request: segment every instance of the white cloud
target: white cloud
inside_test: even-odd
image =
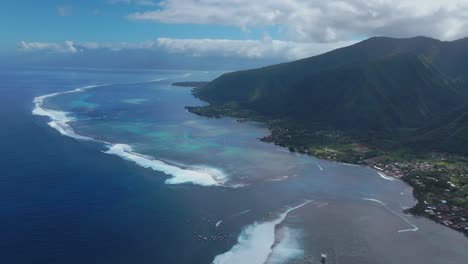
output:
[[[86,49],[106,49],[114,51],[126,50],[137,49],[144,49],[149,50],[154,48],[157,42],[153,41],[144,41],[142,42],[137,42],[133,43],[129,42],[102,42],[104,43],[96,42],[85,42],[77,44],[78,46],[83,48]]]
[[[157,39],[157,46],[171,53],[177,53],[188,54],[194,56],[218,56],[244,58],[254,58],[265,59],[274,58],[286,60],[298,59],[320,54],[333,49],[349,45],[355,43],[346,41],[331,44],[321,43],[300,43],[287,41],[273,40],[266,38],[262,40],[238,40],[216,39],[182,39],[161,38]]]
[[[27,42],[23,41],[19,43],[18,48],[21,51],[30,52],[34,51],[39,52],[74,53],[102,49],[115,51],[128,50],[139,50],[160,51],[168,53],[190,55],[188,56],[204,57],[213,56],[233,58],[256,59],[270,59],[289,60],[298,59],[319,54],[337,48],[353,44],[353,41],[344,41],[333,43],[302,43],[287,41],[273,40],[267,36],[260,40],[239,40],[217,39],[183,39],[159,38],[154,41],[148,41],[132,43],[124,42],[116,42],[106,43],[90,42],[76,43],[68,41],[60,43]]]
[[[289,40],[305,42],[332,42],[353,39],[364,36],[383,35],[399,37],[406,37],[418,35],[425,35],[448,40],[463,37],[468,34],[468,0],[440,0],[436,1],[422,0],[289,0],[265,0],[261,1],[243,0],[167,0],[160,3],[157,9],[144,12],[138,12],[127,15],[130,20],[146,20],[171,24],[183,23],[196,24],[215,24],[235,26],[245,29],[253,26],[258,27],[266,27],[279,25],[285,28],[285,35]]]
[[[154,6],[158,5],[154,2],[150,0],[108,0],[108,3],[113,4],[117,4],[121,3],[128,4],[135,4],[143,6]]]
[[[35,42],[29,42],[21,41],[18,45],[18,49],[21,51],[28,52],[41,51],[57,53],[76,53],[81,50],[78,49],[72,41],[66,41],[63,43],[57,43]]]
[[[63,6],[59,6],[58,5],[57,10],[58,15],[64,17],[62,16],[67,16],[71,14],[71,9],[72,8]]]
[[[47,52],[64,53],[73,53],[82,52],[88,50],[106,49],[114,51],[134,49],[152,49],[156,45],[156,41],[148,41],[132,43],[126,42],[106,42],[102,43],[96,42],[85,42],[77,43],[70,41],[66,41],[62,43],[48,42],[31,42],[21,41],[18,45],[18,50],[25,52],[38,52],[43,51]]]
[[[74,47],[74,43],[71,41],[65,41],[65,51],[72,53],[76,53],[78,51],[77,48]]]

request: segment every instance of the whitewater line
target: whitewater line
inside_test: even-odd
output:
[[[59,92],[54,93],[35,97],[33,101],[35,105],[35,107],[32,112],[34,115],[43,116],[47,116],[51,120],[48,125],[58,131],[62,135],[71,137],[80,140],[97,141],[90,137],[80,135],[76,133],[73,129],[68,123],[74,121],[75,119],[69,116],[71,114],[67,112],[49,109],[44,107],[44,100],[50,98],[55,97],[59,95],[66,94],[82,92],[89,89],[102,86],[106,86],[106,84],[101,85],[94,85],[86,86],[74,89],[69,91]]]
[[[240,216],[247,213],[251,211],[252,210],[248,209],[232,215],[227,218],[226,220],[239,216]],[[219,220],[215,225],[215,227],[218,227],[223,221],[224,220]]]
[[[247,213],[251,211],[250,209],[246,210],[245,210],[231,216],[234,217],[239,216]]]
[[[44,107],[44,100],[61,95],[66,94],[76,93],[83,92],[87,90],[100,87],[109,86],[114,84],[102,84],[100,85],[90,85],[82,87],[67,91],[53,93],[36,97],[33,100],[35,106],[32,112],[33,115],[44,116],[48,117],[52,120],[47,124],[51,127],[55,129],[62,135],[71,137],[80,140],[102,142],[109,145],[113,145],[111,143],[85,136],[77,134],[74,130],[68,123],[75,121],[74,117],[71,117],[69,112],[62,111],[49,109]],[[157,82],[168,78],[160,78],[154,80],[138,82],[122,83],[125,84],[131,84],[148,83]]]
[[[76,120],[68,115],[71,113],[68,112],[49,109],[44,107],[44,100],[61,95],[66,94],[83,92],[90,89],[107,86],[111,86],[113,84],[102,84],[100,85],[90,85],[82,87],[67,91],[53,93],[35,97],[33,100],[35,106],[32,112],[34,115],[43,116],[47,116],[52,120],[47,124],[51,127],[57,130],[60,134],[74,138],[80,140],[94,141],[98,141],[110,144],[109,142],[100,141],[93,138],[77,134],[73,129],[68,123]],[[149,83],[162,81],[168,79],[166,78],[153,79],[155,80],[137,82],[123,83],[123,84],[130,84]]]
[[[419,228],[408,220],[407,218],[402,215],[397,213],[389,208],[386,204],[379,200],[371,198],[362,198],[363,200],[370,201],[377,203],[381,205],[387,210],[393,214],[399,217],[405,222],[413,228],[408,229],[404,229],[396,231],[399,233],[406,232],[415,232],[419,230]]]
[[[172,177],[167,179],[164,183],[171,184],[191,183],[203,186],[215,186],[223,184],[227,180],[225,174],[219,170],[212,168],[204,168],[190,167],[190,169],[182,168],[172,165],[166,163],[149,156],[134,152],[130,145],[122,144],[114,144],[104,153],[116,155],[128,161],[131,161],[142,167],[151,169],[162,172]]]
[[[263,264],[267,262],[270,255],[273,251],[275,242],[276,242],[275,237],[276,226],[282,223],[289,213],[302,207],[311,202],[310,200],[296,206],[288,209],[272,221],[259,223],[255,222],[245,228],[239,236],[236,244],[228,251],[222,254],[216,256],[212,263],[215,264],[235,264],[239,263],[252,264]]]
[[[65,94],[83,92],[89,89],[105,86],[109,86],[112,84],[104,84],[102,85],[94,85],[86,86],[67,91],[53,93],[36,97],[33,100],[35,106],[32,111],[32,115],[45,116],[51,120],[47,124],[62,135],[70,137],[78,140],[99,142],[105,144],[109,149],[103,153],[116,155],[126,160],[131,161],[140,166],[162,172],[170,176],[165,182],[167,184],[175,184],[190,183],[205,186],[226,186],[227,177],[225,173],[218,169],[204,166],[180,166],[172,165],[149,156],[134,152],[131,146],[123,144],[112,143],[77,134],[69,123],[76,120],[71,116],[69,112],[49,109],[43,105],[46,99]]]
[[[342,163],[343,165],[357,167],[361,167],[361,165],[348,163]]]
[[[395,178],[387,176],[387,175],[382,172],[378,171],[377,170],[378,175],[382,178],[389,181],[394,181],[395,179]]]

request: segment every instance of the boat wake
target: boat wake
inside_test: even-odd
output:
[[[276,260],[286,260],[297,256],[298,250],[286,250],[291,248],[288,242],[294,241],[289,234],[283,236],[278,243],[275,235],[277,226],[283,222],[289,213],[310,203],[312,201],[308,201],[297,206],[290,208],[281,214],[274,220],[260,223],[256,222],[246,227],[239,236],[237,243],[228,251],[215,257],[212,263],[217,264],[244,263],[255,264],[272,263],[276,263]]]
[[[109,142],[95,139],[91,137],[78,134],[74,130],[69,123],[75,121],[69,112],[50,109],[44,106],[45,100],[61,95],[66,94],[83,92],[89,89],[110,85],[94,85],[77,88],[69,91],[59,92],[36,97],[33,101],[35,106],[32,112],[35,115],[49,117],[48,125],[56,130],[62,135],[70,137],[79,140],[99,142],[105,144],[109,149],[104,153],[116,155],[126,160],[131,161],[142,167],[151,169],[165,173],[171,177],[164,182],[167,184],[178,184],[189,183],[204,186],[226,186],[225,183],[228,179],[225,173],[218,169],[205,166],[188,166],[177,164],[171,164],[140,153],[134,152],[130,145]],[[155,82],[155,79],[148,82]]]
[[[234,214],[227,218],[226,220],[236,217],[243,215],[247,213],[251,212],[250,208],[249,210],[245,210],[241,212]],[[215,227],[217,228],[222,224],[224,220],[218,220],[220,221],[216,222]]]
[[[316,165],[320,171],[323,171],[324,170],[322,166],[318,163],[316,163]]]

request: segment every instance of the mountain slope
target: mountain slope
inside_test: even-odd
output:
[[[300,125],[337,129],[360,136],[372,133],[379,137],[398,138],[409,138],[420,129],[460,108],[468,102],[468,87],[467,83],[468,67],[468,38],[452,42],[444,42],[430,38],[420,37],[405,39],[396,39],[379,37],[370,39],[345,48],[338,49],[321,55],[292,62],[251,70],[228,73],[207,84],[194,90],[194,94],[214,105],[235,105],[240,109],[249,110],[267,117],[292,120]]]
[[[286,115],[299,118],[304,122],[317,118],[320,122],[332,124],[336,128],[359,130],[393,131],[399,128],[406,128],[419,127],[432,118],[449,112],[451,108],[446,105],[458,106],[464,102],[457,92],[457,86],[446,78],[430,65],[415,56],[409,55],[399,55],[382,59],[362,65],[342,67],[315,75],[296,83],[285,96],[288,105]],[[255,106],[256,102],[251,105]]]
[[[411,139],[409,143],[415,146],[423,147],[427,150],[436,149],[468,156],[468,105],[460,109],[451,113],[451,114],[440,119],[430,125],[419,130],[415,134]]]
[[[337,68],[314,73],[305,72],[302,77],[291,81],[286,74],[282,79],[275,75],[274,81],[268,78],[267,73],[261,73],[261,78],[250,72],[245,72],[223,76],[203,87],[194,91],[196,95],[214,104],[221,104],[231,102],[238,102],[245,108],[268,116],[289,118],[303,122],[323,123],[336,128],[356,130],[373,130],[392,131],[399,128],[407,128],[418,127],[435,117],[446,114],[451,110],[461,105],[464,101],[458,90],[458,85],[447,78],[426,61],[413,55],[404,54],[392,56],[367,63],[341,66]]]
[[[240,99],[241,94],[260,87],[268,87],[268,89],[285,89],[308,76],[345,65],[361,64],[388,57],[401,54],[411,54],[416,56],[423,57],[451,79],[465,80],[468,76],[468,38],[450,42],[445,42],[425,37],[420,37],[405,39],[398,39],[383,37],[374,37],[351,46],[339,49],[320,55],[287,63],[279,64],[252,70],[241,71],[225,74],[211,84],[200,90],[205,98],[213,100],[223,100],[223,98],[234,100]],[[233,89],[227,86],[231,80],[235,80],[237,86]],[[226,87],[218,90],[218,86]]]

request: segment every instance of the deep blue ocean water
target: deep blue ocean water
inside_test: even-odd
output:
[[[0,169],[0,250],[2,263],[156,263],[174,263],[183,260],[201,259],[208,260],[209,252],[193,255],[181,248],[180,240],[191,240],[192,234],[187,228],[187,219],[194,214],[193,209],[185,204],[183,190],[165,188],[161,178],[154,177],[154,173],[123,162],[119,158],[100,153],[97,146],[76,141],[59,135],[48,127],[43,119],[31,115],[33,97],[45,93],[70,89],[82,84],[106,81],[99,72],[78,74],[67,71],[58,72],[45,70],[23,71],[13,71],[3,70],[2,75],[0,114],[3,122],[0,132],[2,159]],[[111,74],[110,78],[119,78],[120,74]]]
[[[227,252],[244,263],[255,263],[253,258],[245,258],[249,253],[262,252],[261,244],[268,243],[270,234],[274,236],[276,249],[272,250],[268,263],[317,263],[321,252],[327,253],[331,263],[462,263],[468,260],[468,240],[460,234],[424,219],[402,214],[400,210],[414,204],[410,188],[402,182],[384,180],[373,170],[324,161],[289,153],[275,146],[257,141],[268,132],[261,125],[226,119],[208,119],[185,112],[184,106],[204,104],[191,96],[189,89],[170,86],[173,81],[213,79],[220,74],[215,72],[173,71],[142,71],[67,69],[3,69],[0,73],[0,121],[1,160],[0,165],[0,257],[3,263],[211,263],[215,257]],[[76,120],[70,123],[76,133],[107,142],[130,145],[133,151],[177,168],[193,169],[201,165],[221,171],[228,177],[220,186],[202,186],[190,183],[166,184],[171,175],[107,153],[109,146],[101,142],[77,140],[63,135],[48,125],[49,118],[32,114],[35,97],[97,84],[111,84],[77,93],[64,94],[50,98],[44,103],[48,108],[69,112]],[[276,233],[269,232],[272,223],[288,209],[308,201],[313,201],[287,215],[276,227]],[[417,227],[417,231],[397,232]],[[238,242],[239,236],[247,243]]]

